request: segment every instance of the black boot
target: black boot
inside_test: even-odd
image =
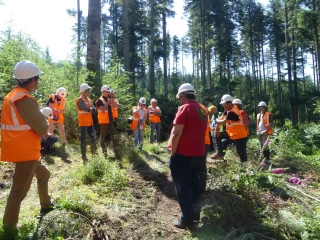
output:
[[[93,156],[97,155],[97,147],[96,143],[93,143],[90,145],[92,157]]]
[[[269,162],[270,158],[270,150],[265,150],[264,149],[263,154],[267,161],[268,160]]]
[[[86,143],[81,143],[81,156],[83,161],[85,162],[89,161],[88,160],[86,156]]]
[[[70,156],[69,155],[66,151],[66,145],[64,142],[61,147],[61,151],[60,156],[61,158],[66,159]]]

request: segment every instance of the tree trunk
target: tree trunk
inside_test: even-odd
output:
[[[205,87],[206,78],[205,73],[206,73],[205,68],[206,61],[205,56],[206,51],[205,44],[205,30],[204,13],[204,0],[199,1],[201,2],[201,47],[202,45],[201,50],[201,72],[202,86]]]
[[[291,54],[289,44],[290,39],[289,38],[289,32],[288,13],[287,0],[285,2],[285,32],[286,50],[287,65],[288,75],[289,94],[289,99],[291,112],[291,116],[292,126],[295,127],[296,125],[295,117],[294,112],[295,112],[295,108],[293,100],[292,78],[291,73]]]
[[[167,70],[167,57],[168,59],[167,52],[167,41],[166,24],[166,11],[165,6],[162,11],[162,18],[163,42],[163,48],[164,53],[163,58],[163,62],[164,80],[164,96],[167,97],[168,95],[168,87]]]
[[[76,62],[77,74],[76,78],[77,80],[77,86],[79,86],[79,80],[80,62],[80,50],[81,42],[80,44],[81,38],[81,18],[82,12],[80,10],[80,0],[77,0],[77,20],[78,18],[77,25],[78,29],[77,30],[77,56],[77,64]]]
[[[292,43],[293,41],[292,48],[292,54],[293,72],[293,84],[294,84],[293,88],[294,93],[293,98],[293,103],[295,107],[294,108],[294,113],[295,122],[298,123],[298,111],[299,107],[298,98],[298,87],[297,72],[296,55],[296,46],[294,42],[295,42],[295,37],[293,32],[292,34]]]
[[[207,85],[209,93],[211,93],[211,84],[212,86],[211,81],[211,58],[210,60],[211,56],[211,52],[210,52],[211,50],[209,46],[207,49],[207,70],[208,74],[207,75],[208,81]]]
[[[318,24],[318,20],[315,14],[313,14],[312,25],[313,23],[313,32],[315,37],[314,41],[315,40],[316,57],[317,59],[317,66],[320,66],[320,50],[319,37]],[[315,12],[319,11],[318,10],[316,4],[316,0],[312,0],[313,10]],[[320,68],[318,67],[316,72],[317,78],[318,80],[320,77]]]
[[[150,23],[150,38],[149,57],[149,91],[150,95],[152,98],[155,97],[155,81],[154,62],[154,6],[154,0],[150,0]]]
[[[95,86],[93,93],[96,96],[100,95],[101,80],[100,77],[100,50],[101,28],[101,0],[89,0],[88,15],[88,27],[87,31],[88,36],[87,41],[87,69],[95,74],[94,79],[90,74],[88,77],[88,82],[94,86]]]

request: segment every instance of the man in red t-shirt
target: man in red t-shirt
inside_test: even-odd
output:
[[[200,221],[200,201],[201,197],[200,176],[201,164],[206,154],[205,143],[205,136],[208,120],[208,116],[206,112],[195,99],[195,89],[191,84],[185,83],[180,86],[176,96],[179,100],[181,105],[177,113],[173,123],[173,127],[168,145],[171,150],[171,155],[169,165],[174,183],[176,188],[176,192],[181,210],[181,218],[173,224],[178,228],[192,228],[195,221]]]

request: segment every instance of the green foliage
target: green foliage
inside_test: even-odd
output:
[[[318,204],[318,206],[313,214],[306,215],[304,219],[305,224],[305,228],[303,234],[302,233],[302,238],[306,240],[310,240],[319,238],[320,234],[320,207]]]
[[[121,190],[126,187],[127,179],[125,175],[125,170],[120,169],[118,162],[111,162],[104,159],[104,158],[97,157],[90,160],[85,166],[83,171],[82,178],[83,183],[87,184],[91,184],[96,183],[100,194],[110,194]]]
[[[289,210],[285,209],[281,209],[279,212],[278,217],[279,224],[284,226],[289,229],[290,229],[290,231],[297,233],[302,232],[306,226],[304,219],[295,215]]]
[[[94,157],[96,158],[91,159],[84,167],[82,178],[83,183],[87,184],[91,184],[97,182],[97,181],[102,179],[104,175],[108,170],[108,166],[109,164],[105,159],[98,157]]]
[[[90,203],[91,198],[89,195],[75,187],[74,186],[73,191],[69,191],[66,196],[65,196],[58,201],[59,206],[63,209],[74,212],[82,214],[86,216],[90,216],[92,213],[92,206]]]
[[[308,146],[309,147],[311,148],[311,152],[315,151],[315,150],[320,148],[320,125],[313,123],[311,123],[303,127],[305,143],[306,142]]]
[[[275,132],[277,132],[277,135],[274,139],[273,136],[270,144],[270,148],[276,152],[276,155],[278,159],[284,159],[291,160],[296,159],[298,154],[300,154],[306,149],[306,145],[302,142],[302,138],[298,130],[297,130],[290,127],[281,131],[280,131],[276,129]]]

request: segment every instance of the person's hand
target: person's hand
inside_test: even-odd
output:
[[[258,137],[262,134],[261,133],[260,131],[257,131],[257,135]]]

